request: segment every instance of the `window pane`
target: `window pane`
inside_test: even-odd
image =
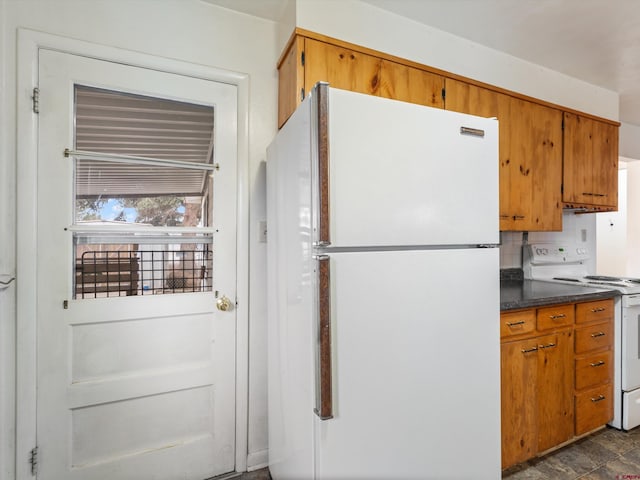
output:
[[[133,164],[95,160],[75,159],[75,180],[76,199],[75,204],[75,222],[79,224],[96,223],[123,223],[159,226],[183,226],[188,227],[209,226],[206,214],[212,181],[208,171],[166,166]]]

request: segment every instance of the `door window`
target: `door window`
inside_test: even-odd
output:
[[[85,86],[75,85],[75,150],[67,152],[74,162],[73,244],[75,264],[74,287],[75,298],[87,298],[212,291],[212,213],[214,154],[214,107]]]

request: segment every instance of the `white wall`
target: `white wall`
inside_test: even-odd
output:
[[[640,161],[627,162],[627,181],[628,185],[627,198],[627,268],[626,275],[633,277],[640,278],[640,188],[636,188],[640,185]]]
[[[625,157],[631,159],[640,159],[640,126],[626,123],[622,123],[620,128],[619,137],[619,153],[621,157]]]
[[[250,78],[249,130],[250,264],[250,293],[249,426],[248,439],[249,467],[263,465],[267,459],[266,391],[266,352],[265,245],[259,243],[255,230],[259,220],[265,219],[264,164],[266,147],[276,132],[277,88],[276,60],[279,55],[276,23],[223,9],[198,0],[0,0],[1,38],[0,115],[2,121],[0,135],[0,273],[15,272],[15,155],[16,29],[22,27],[96,43],[248,74]],[[13,480],[13,444],[15,308],[14,287],[0,295],[0,480]]]
[[[618,182],[618,212],[605,212],[596,214],[597,242],[597,265],[596,272],[603,275],[622,276],[627,275],[628,262],[627,239],[628,231],[627,190],[627,163],[621,159],[619,163]]]

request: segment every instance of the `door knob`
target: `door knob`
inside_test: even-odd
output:
[[[217,299],[216,302],[216,306],[218,310],[223,311],[227,311],[231,310],[232,306],[232,304],[231,300],[227,297],[223,295],[223,296]]]

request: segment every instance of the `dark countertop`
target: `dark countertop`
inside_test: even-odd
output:
[[[578,286],[532,280],[525,280],[521,281],[501,281],[500,296],[500,305],[501,311],[505,311],[563,303],[569,303],[610,298],[620,295],[619,291],[600,288]]]

